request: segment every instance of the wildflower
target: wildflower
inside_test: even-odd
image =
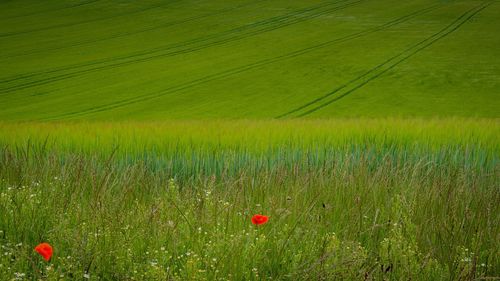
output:
[[[252,223],[255,225],[259,225],[267,223],[269,217],[264,215],[256,214],[251,219]]]
[[[51,245],[47,243],[42,243],[38,245],[37,245],[34,250],[38,253],[47,261],[49,261],[50,260],[53,253],[53,249]]]

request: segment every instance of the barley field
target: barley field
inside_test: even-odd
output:
[[[129,120],[147,120],[245,118],[307,118],[413,116],[417,117],[448,116],[498,118],[500,103],[498,92],[500,85],[500,36],[496,35],[500,25],[500,5],[497,1],[375,0],[211,0],[149,0],[140,2],[121,0],[72,0],[60,1],[13,0],[0,2],[0,120],[64,120],[68,119]]]

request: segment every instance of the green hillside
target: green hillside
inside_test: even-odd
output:
[[[452,0],[18,0],[0,0],[0,280],[148,280],[256,280],[464,280],[500,280],[500,34],[500,1]]]
[[[0,120],[119,119],[153,120],[162,119],[333,117],[437,116],[500,117],[500,37],[496,34],[500,28],[500,1],[356,0],[276,0],[194,1],[190,0],[146,1],[105,1],[83,0],[61,1],[23,1],[0,1]]]

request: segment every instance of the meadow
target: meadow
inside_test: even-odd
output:
[[[470,119],[340,119],[335,120],[241,121],[114,122],[34,123],[1,123],[0,235],[3,251],[0,274],[10,279],[20,276],[30,279],[59,280],[88,278],[92,280],[313,280],[478,280],[499,275],[500,194],[499,189],[499,124],[496,120]],[[39,241],[49,241],[54,247],[54,256],[50,263],[41,260],[32,249]],[[269,215],[269,222],[256,227],[249,219],[255,214]]]
[[[0,0],[0,280],[500,280],[500,82],[500,2],[471,0],[253,0],[67,0]],[[268,217],[258,223],[255,215]]]

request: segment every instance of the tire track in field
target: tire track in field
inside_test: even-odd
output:
[[[305,48],[272,58],[261,60],[260,61],[207,76],[175,86],[163,90],[158,92],[130,98],[104,105],[92,107],[82,111],[77,111],[64,114],[55,117],[42,119],[40,120],[53,120],[63,118],[71,118],[109,110],[137,103],[146,101],[194,87],[210,82],[255,69],[267,65],[284,60],[294,58],[325,47],[359,38],[376,32],[381,31],[405,22],[426,13],[442,7],[442,4],[435,4],[416,11],[393,20],[379,26],[374,27],[335,39],[331,40]]]
[[[249,29],[268,24],[271,24],[279,20],[282,21],[290,17],[297,16],[306,12],[341,2],[344,2],[348,0],[340,0],[340,1],[325,3],[297,10],[287,14],[270,18],[253,23],[245,25],[222,32],[178,43],[165,45],[152,49],[135,53],[125,56],[121,56],[79,64],[57,68],[51,70],[28,74],[13,78],[0,80],[0,83],[12,82],[13,81],[25,78],[29,78],[40,75],[46,74],[50,74],[63,71],[70,70],[113,62],[152,54],[163,51],[177,48],[201,42],[239,32]],[[0,89],[0,92],[4,89]]]
[[[134,14],[140,13],[154,9],[162,7],[167,6],[180,1],[181,0],[174,0],[176,1],[167,2],[159,4],[145,8],[131,11],[116,15],[89,20],[80,21],[68,24],[59,24],[41,28],[34,29],[15,32],[4,33],[0,34],[0,38],[5,38],[37,32],[60,28],[72,27],[80,25],[85,24],[111,19],[119,17],[128,16]]]
[[[392,57],[361,75],[354,79],[342,85],[331,92],[297,108],[276,117],[277,118],[283,118],[298,113],[295,117],[302,117],[308,115],[329,105],[334,102],[339,100],[355,91],[374,80],[425,49],[457,30],[477,14],[493,3],[493,1],[485,2],[469,10],[443,29],[400,53]]]
[[[210,13],[205,14],[198,16],[175,21],[168,22],[144,29],[128,32],[124,32],[110,36],[89,40],[77,42],[73,44],[52,48],[40,49],[38,48],[30,52],[25,52],[13,55],[9,55],[5,58],[13,59],[11,58],[19,57],[41,53],[49,51],[54,51],[66,49],[81,46],[90,45],[96,43],[103,42],[115,39],[120,38],[126,37],[143,33],[150,31],[161,29],[181,24],[199,20],[209,17],[222,14],[248,6],[258,4],[256,3],[265,2],[268,0],[260,0],[256,1],[253,1],[229,8],[224,9]]]
[[[165,57],[188,53],[223,44],[243,39],[288,26],[294,24],[335,11],[349,7],[358,4],[365,0],[358,0],[356,1],[339,6],[312,15],[312,16],[297,17],[297,15],[289,15],[276,21],[273,17],[269,23],[258,22],[254,24],[251,24],[252,28],[261,28],[256,30],[241,34],[240,28],[248,28],[247,25],[231,30],[226,34],[217,34],[214,38],[223,37],[217,41],[209,42],[212,38],[202,37],[200,42],[209,41],[200,46],[188,47],[189,45],[197,43],[201,39],[196,39],[189,42],[184,42],[165,49],[167,50],[185,47],[189,48],[163,53],[160,52],[164,50],[154,51],[150,51],[136,55],[130,55],[123,58],[117,58],[107,61],[112,63],[83,70],[79,70],[29,82],[22,84],[0,89],[0,94],[10,93],[9,92],[46,84],[76,77],[85,74],[107,69],[111,69],[137,63],[139,63]],[[233,36],[224,39],[224,35]],[[348,0],[342,0],[338,2],[344,2]],[[103,63],[98,63],[92,63],[92,65]],[[266,24],[272,24],[267,27]],[[131,60],[126,60],[130,58],[134,58]]]
[[[31,16],[39,14],[41,14],[49,12],[64,10],[78,7],[94,3],[100,1],[98,0],[90,0],[92,1],[87,1],[73,5],[62,7],[54,9],[39,11],[27,14],[19,15],[14,16],[10,17],[3,18],[3,20],[7,20],[11,19],[24,17]]]
[[[283,20],[287,18],[299,15],[309,11],[341,2],[349,1],[347,0],[337,0],[339,1],[323,3],[300,9],[280,16],[276,16],[256,22],[244,25],[228,30],[214,34],[193,39],[178,43],[164,45],[148,50],[136,52],[131,54],[96,60],[88,62],[55,68],[48,70],[31,73],[0,80],[0,83],[5,83],[47,74],[50,74],[92,66],[109,63],[116,61],[143,56],[166,50],[177,48],[187,45],[193,44],[219,37],[224,36],[260,26],[260,25],[271,24],[279,20]]]

